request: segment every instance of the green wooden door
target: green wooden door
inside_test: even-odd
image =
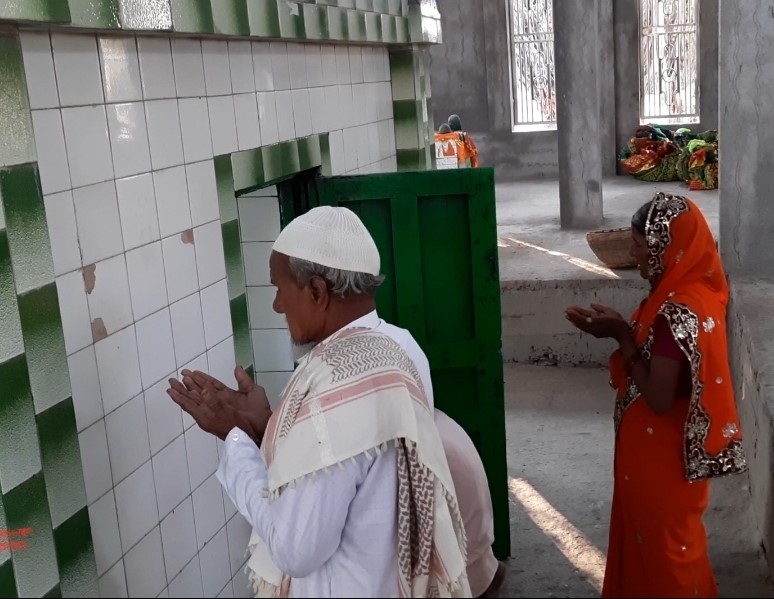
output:
[[[380,251],[382,271],[386,278],[377,295],[377,306],[381,318],[410,331],[429,359],[436,406],[462,425],[471,437],[480,453],[488,475],[495,516],[495,553],[499,559],[510,554],[510,535],[506,457],[501,330],[500,290],[496,230],[494,177],[492,169],[462,169],[319,178],[310,185],[307,197],[283,203],[284,222],[316,205],[343,205],[357,213],[373,236]]]

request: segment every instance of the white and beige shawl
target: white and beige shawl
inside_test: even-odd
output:
[[[278,498],[286,487],[361,454],[382,451],[394,443],[398,453],[398,534],[399,592],[402,597],[470,597],[470,591],[466,575],[466,543],[464,529],[443,447],[425,398],[420,378],[411,359],[392,339],[381,333],[365,329],[346,329],[335,334],[317,346],[302,360],[284,391],[280,405],[269,422],[262,448],[268,471],[269,500]],[[247,571],[258,597],[287,597],[291,581],[274,565],[262,540],[254,533],[250,540]]]

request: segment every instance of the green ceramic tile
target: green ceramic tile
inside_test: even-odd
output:
[[[118,0],[68,0],[70,8],[72,25],[81,27],[103,29],[109,29],[120,28],[121,8]]]
[[[346,40],[348,35],[348,22],[347,11],[343,9],[335,7],[328,7],[326,10],[327,16],[329,39],[334,40]]]
[[[0,437],[0,488],[5,494],[41,470],[41,464],[33,402],[25,356],[23,354],[0,364],[0,381],[2,381],[2,393],[0,393],[0,418],[3,433]]]
[[[18,302],[26,355],[28,362],[30,379],[36,413],[40,413],[70,396],[70,382],[56,284],[52,283],[19,296]]]
[[[365,22],[365,32],[366,40],[373,43],[382,42],[382,32],[380,15],[372,12],[364,14]]]
[[[63,595],[67,597],[99,597],[97,570],[94,554],[88,508],[84,507],[65,522],[54,529],[54,539],[60,576],[60,585]]]
[[[396,17],[386,14],[380,15],[382,41],[387,44],[397,43]]]
[[[222,232],[229,298],[233,298],[237,297],[245,292],[245,278],[242,254],[242,249],[238,219],[233,220],[222,224],[221,228]]]
[[[18,312],[17,299],[10,254],[6,231],[0,231],[0,362],[3,362],[14,356],[21,354],[24,348],[21,327],[21,323]]]
[[[400,11],[401,16],[406,17],[408,16],[409,12],[409,0],[401,0],[401,13]]]
[[[325,133],[320,135],[321,169],[322,176],[332,176],[331,153],[330,147],[329,134]]]
[[[414,61],[413,53],[409,50],[397,50],[389,52],[391,82],[392,94],[394,101],[399,101],[412,100],[416,99],[416,95]]]
[[[122,28],[126,30],[159,31],[167,31],[172,29],[172,16],[170,0],[119,0],[121,8],[121,18]]]
[[[211,5],[215,33],[221,34],[246,36],[250,34],[250,28],[246,0],[212,0]]]
[[[393,102],[393,111],[395,132],[396,148],[400,149],[415,148],[420,147],[420,134],[418,112],[420,109],[418,101],[412,100],[404,100],[402,101]]]
[[[55,548],[43,474],[39,472],[2,496],[9,530],[19,530],[26,529],[30,533],[24,538],[28,546],[18,549],[11,549],[18,594],[23,597],[41,597],[59,582]]]
[[[15,36],[0,35],[0,96],[0,151],[0,167],[30,162],[36,159],[33,133],[27,93],[26,82],[19,39]]]
[[[347,14],[348,39],[351,41],[366,41],[366,37],[365,14],[354,10],[349,10]]]
[[[374,11],[374,4],[373,0],[355,0],[355,9],[363,11]]]
[[[298,155],[299,161],[299,170],[302,171],[319,167],[322,163],[320,140],[318,135],[314,135],[297,140]]]
[[[262,148],[258,148],[237,152],[231,154],[231,160],[233,176],[233,191],[244,193],[244,191],[262,185],[264,181],[264,176],[262,158]]]
[[[45,21],[64,22],[66,23],[70,21],[70,14],[68,3],[63,0],[4,0],[0,5],[0,20]],[[3,596],[0,592],[0,597]]]
[[[9,598],[14,598],[18,597],[16,587],[12,561],[9,559],[0,565],[0,597]]]
[[[237,218],[237,204],[235,192],[232,164],[230,155],[222,155],[214,157],[214,164],[219,204],[220,219],[223,223]]]
[[[382,14],[387,14],[389,11],[389,5],[388,0],[373,0],[373,11]]]
[[[60,599],[63,597],[60,585],[56,583],[49,591],[42,595],[42,599]]]
[[[356,0],[338,0],[337,3],[339,7],[349,9],[354,9],[355,7]]]
[[[235,353],[236,363],[244,367],[253,363],[253,358],[252,347],[248,317],[248,309],[246,295],[244,291],[241,295],[235,298],[230,301],[231,318],[234,335]]]
[[[304,4],[303,9],[304,37],[311,40],[325,40],[329,39],[328,15],[326,7]]]
[[[401,16],[395,16],[396,29],[397,43],[404,44],[409,42],[409,31],[408,18]]]
[[[290,3],[285,0],[276,0],[281,37],[291,39],[303,39],[304,35],[304,15],[299,4]]]
[[[387,11],[391,15],[401,15],[401,0],[387,0]]]
[[[171,13],[173,29],[177,32],[214,33],[214,27],[211,0],[170,0],[171,4]]]
[[[396,156],[397,168],[398,171],[408,171],[427,170],[426,152],[422,149],[399,149]]]
[[[276,38],[280,37],[280,29],[277,0],[249,0],[247,7],[250,32],[251,36],[269,37]]]
[[[26,164],[0,171],[0,198],[3,202],[8,236],[16,283],[17,293],[22,293],[53,281],[54,275],[44,206],[36,167]]]
[[[86,497],[76,424],[72,399],[68,398],[38,415],[37,420],[43,471],[45,478],[52,523],[55,528],[62,524],[87,505]]]
[[[268,183],[275,182],[300,171],[300,167],[297,142],[296,140],[264,147],[263,150],[263,164],[265,180]]]

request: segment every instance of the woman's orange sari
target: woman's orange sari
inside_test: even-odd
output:
[[[617,390],[615,417],[616,434],[613,501],[603,597],[714,597],[718,593],[708,555],[706,535],[702,519],[709,500],[709,478],[746,470],[727,352],[726,311],[728,286],[711,231],[702,214],[693,202],[680,196],[656,194],[646,225],[651,283],[658,283],[632,316],[632,332],[645,360],[649,360],[656,316],[665,316],[675,339],[686,356],[691,369],[692,391],[690,398],[677,398],[671,411],[663,416],[654,414],[627,373],[619,350],[610,358],[611,383]]]

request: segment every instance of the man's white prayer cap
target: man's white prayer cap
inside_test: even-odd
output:
[[[336,269],[370,274],[376,276],[380,275],[380,256],[374,240],[358,216],[349,209],[342,207],[321,206],[313,209],[291,221],[280,233],[273,245],[273,250],[289,256]]]

